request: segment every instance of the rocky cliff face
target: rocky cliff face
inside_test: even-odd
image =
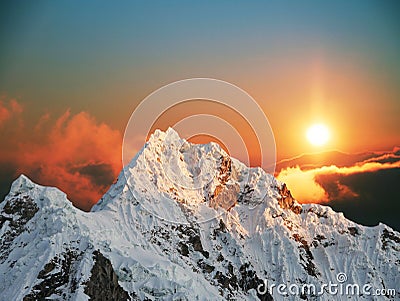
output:
[[[88,280],[84,284],[85,286],[84,293],[89,296],[90,300],[120,300],[120,301],[133,299],[137,300],[135,292],[131,296],[118,284],[118,277],[114,270],[110,260],[105,257],[99,250],[93,251],[94,260],[94,264],[91,270],[91,275]]]
[[[298,204],[286,186],[259,168],[249,168],[229,156],[216,144],[192,145],[183,140],[171,129],[165,133],[157,131],[141,151],[121,173],[118,180],[90,212],[83,212],[72,206],[63,193],[55,188],[38,186],[23,175],[14,182],[9,194],[0,206],[0,300],[232,300],[348,300],[348,295],[308,292],[285,296],[276,290],[277,285],[313,285],[318,288],[330,282],[338,284],[338,273],[347,274],[346,283],[369,284],[374,288],[395,288],[400,281],[400,234],[382,224],[376,227],[365,227],[352,222],[325,206]],[[355,300],[380,300],[365,294],[359,294],[351,298]],[[385,299],[399,299],[398,293],[393,296],[387,294]]]

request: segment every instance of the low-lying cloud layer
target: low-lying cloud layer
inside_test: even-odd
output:
[[[288,184],[292,189],[298,200],[303,203],[320,203],[329,202],[334,197],[353,197],[358,195],[348,187],[337,181],[331,184],[335,185],[335,189],[324,190],[324,184],[323,178],[328,175],[339,175],[343,176],[371,172],[388,169],[400,168],[400,156],[392,153],[382,155],[377,155],[376,160],[370,159],[367,160],[348,167],[338,167],[335,165],[325,166],[303,170],[300,166],[288,167],[280,171],[278,175],[278,179]],[[386,158],[385,162],[381,162],[382,158]]]
[[[75,205],[87,211],[102,195],[117,176],[121,168],[121,135],[119,131],[111,129],[108,125],[96,121],[94,117],[85,112],[73,114],[68,110],[60,116],[52,116],[48,113],[43,114],[38,120],[34,121],[29,120],[27,110],[15,100],[0,102],[0,128],[3,138],[0,161],[0,173],[2,193],[2,198],[9,188],[10,180],[22,173],[26,174],[35,181],[42,184],[56,186],[66,192]]]
[[[395,147],[392,151],[358,154],[353,155],[334,152],[323,155],[326,160],[321,160],[310,163],[310,155],[299,157],[293,160],[297,164],[293,167],[288,167],[290,160],[285,160],[281,166],[278,162],[277,178],[286,183],[300,203],[322,203],[330,205],[336,210],[343,211],[346,216],[366,225],[375,225],[379,222],[384,222],[399,230],[400,226],[397,216],[400,209],[399,198],[400,200],[400,192],[397,188],[398,179],[400,179],[400,148]],[[330,161],[336,161],[337,165],[324,165]]]

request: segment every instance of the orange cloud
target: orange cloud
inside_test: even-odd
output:
[[[299,166],[294,167],[290,167],[283,170],[279,173],[277,177],[279,181],[285,182],[292,192],[294,196],[299,202],[306,203],[317,203],[327,199],[327,195],[325,191],[322,186],[317,183],[315,179],[317,169],[302,171]]]
[[[22,113],[23,109],[22,105],[20,105],[14,98],[7,103],[4,103],[4,101],[0,99],[0,126],[4,124],[6,121],[10,120],[17,115],[19,115]]]
[[[347,167],[338,167],[334,165],[305,170],[302,170],[299,166],[282,169],[279,173],[277,177],[279,180],[285,182],[292,191],[297,200],[302,203],[325,203],[330,201],[329,195],[318,181],[318,177],[329,175],[347,175],[358,174],[368,172],[373,172],[388,169],[400,168],[400,161],[382,163],[369,159],[363,162]],[[339,198],[348,197],[354,197],[358,195],[348,187],[338,182],[333,184],[337,186],[336,188]],[[375,159],[379,160],[382,159],[382,155],[380,155]]]
[[[45,124],[49,121],[50,117],[50,114],[49,113],[45,113],[47,114],[42,115],[36,124],[34,128],[36,132],[40,132]]]
[[[45,185],[55,186],[66,192],[70,200],[77,206],[83,209],[88,210],[96,203],[116,178],[122,166],[121,159],[121,148],[122,138],[120,132],[111,128],[107,124],[97,122],[95,118],[84,111],[74,115],[68,110],[55,120],[51,120],[49,113],[43,115],[32,127],[19,127],[16,134],[15,124],[11,122],[4,123],[2,131],[4,135],[9,136],[7,148],[0,150],[0,163],[12,162],[16,167],[15,176],[21,173],[26,174],[35,181]],[[6,105],[0,104],[1,120],[13,120],[17,114],[22,114],[22,106],[17,102],[12,100]],[[29,118],[22,117],[24,121]]]

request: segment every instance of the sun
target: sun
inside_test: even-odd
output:
[[[315,124],[308,128],[308,129],[306,134],[307,138],[312,145],[317,146],[322,146],[326,144],[329,141],[330,135],[329,129],[324,125],[322,124]]]

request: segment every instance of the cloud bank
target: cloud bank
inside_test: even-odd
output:
[[[345,167],[339,167],[335,165],[325,166],[303,170],[300,166],[290,167],[281,170],[278,174],[278,179],[288,184],[291,189],[298,200],[303,203],[325,203],[337,198],[353,197],[358,195],[348,187],[342,184],[337,179],[334,183],[330,183],[336,187],[329,189],[323,189],[326,184],[322,177],[329,175],[339,175],[343,176],[371,172],[388,169],[400,168],[400,157],[394,153],[389,154],[379,155],[374,159],[369,159],[351,166]]]
[[[383,222],[396,229],[400,230],[400,222],[397,217],[400,210],[400,191],[397,186],[400,178],[400,148],[396,147],[391,151],[383,152],[372,152],[354,155],[334,153],[323,155],[339,165],[324,165],[327,161],[321,161],[316,165],[316,158],[311,158],[315,161],[310,163],[310,155],[293,159],[297,164],[293,167],[286,167],[290,164],[289,160],[285,160],[283,165],[277,174],[277,178],[287,184],[296,199],[302,203],[318,203],[327,204],[337,211],[342,211],[349,218],[359,223],[371,226]]]
[[[69,109],[60,116],[52,116],[48,113],[43,114],[38,120],[31,121],[21,105],[15,99],[7,102],[3,101],[0,104],[0,130],[6,139],[1,150],[0,165],[2,181],[2,188],[9,185],[4,185],[11,179],[22,173],[26,174],[35,181],[42,184],[56,186],[66,192],[70,200],[78,207],[89,210],[98,200],[117,176],[122,166],[121,159],[121,133],[106,124],[97,122],[95,118],[86,112],[72,114]]]

